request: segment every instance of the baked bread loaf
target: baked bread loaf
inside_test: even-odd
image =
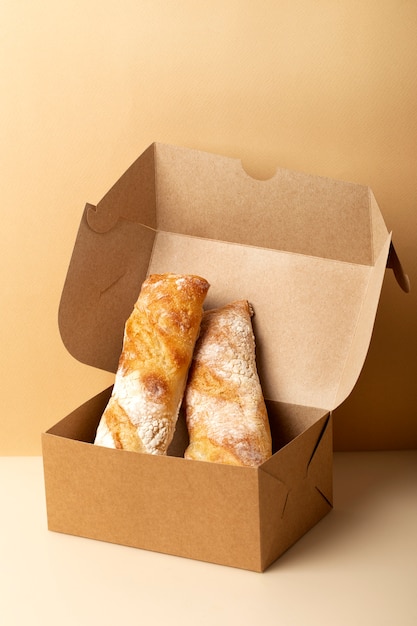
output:
[[[183,396],[189,368],[203,313],[203,303],[210,284],[203,278],[194,275],[156,274],[148,277],[144,282],[133,311],[125,324],[123,345],[111,397],[100,420],[94,443],[102,446],[159,455],[165,454],[172,440]]]
[[[196,345],[185,394],[184,404],[190,441],[184,455],[187,459],[216,462],[232,465],[258,466],[272,455],[272,446],[269,422],[255,361],[255,341],[251,322],[252,310],[246,299],[204,313],[200,335]]]

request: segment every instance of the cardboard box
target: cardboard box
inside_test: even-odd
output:
[[[187,431],[182,413],[168,456],[160,457],[92,446],[98,422],[111,392],[111,387],[91,399],[42,435],[48,527],[52,530],[261,572],[332,509],[332,410],[349,395],[359,375],[369,344],[388,258],[403,288],[408,286],[374,196],[368,187],[279,169],[271,180],[259,181],[247,175],[238,160],[167,145],[153,144],[141,155],[96,206],[86,204],[60,303],[59,321],[62,338],[69,351],[82,362],[115,373],[122,344],[123,328],[145,278],[149,273],[172,272],[201,274],[211,283],[206,309],[245,297],[253,304],[258,368],[271,422],[274,455],[258,468],[234,467],[181,459],[187,443]]]

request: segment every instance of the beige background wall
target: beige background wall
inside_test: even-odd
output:
[[[413,0],[266,0],[262,2],[226,0],[203,2],[192,0],[20,0],[0,1],[0,54],[1,312],[1,344],[0,454],[40,454],[39,433],[114,380],[112,376],[77,363],[62,347],[57,326],[57,308],[84,202],[96,203],[138,155],[154,140],[241,158],[246,169],[257,177],[269,177],[276,165],[371,185],[415,290],[406,296],[396,285],[391,272],[387,272],[370,353],[354,393],[335,413],[335,448],[416,447],[417,261],[417,3]]]

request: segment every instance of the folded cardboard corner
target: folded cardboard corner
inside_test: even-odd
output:
[[[388,257],[401,286],[407,291],[408,283],[374,197],[369,187],[279,169],[269,181],[254,180],[246,174],[238,160],[163,144],[152,144],[134,163],[96,206],[87,203],[82,217],[60,302],[59,325],[64,343],[75,359],[115,373],[122,344],[124,325],[147,274],[169,272],[201,274],[211,283],[206,308],[246,297],[253,305],[258,368],[270,418],[274,455],[258,468],[232,467],[182,459],[187,437],[184,415],[180,414],[176,435],[166,458],[93,446],[95,430],[112,389],[99,393],[42,435],[48,522],[51,530],[262,572],[332,508],[332,410],[349,395],[359,376],[368,349]]]

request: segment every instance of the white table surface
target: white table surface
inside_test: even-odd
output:
[[[0,622],[2,626],[58,625],[63,626],[146,624],[251,625],[307,626],[318,624],[341,626],[417,626],[417,451],[402,452],[334,453],[334,510],[262,574],[194,561],[51,532],[47,530],[44,496],[42,461],[41,457],[0,457]]]

